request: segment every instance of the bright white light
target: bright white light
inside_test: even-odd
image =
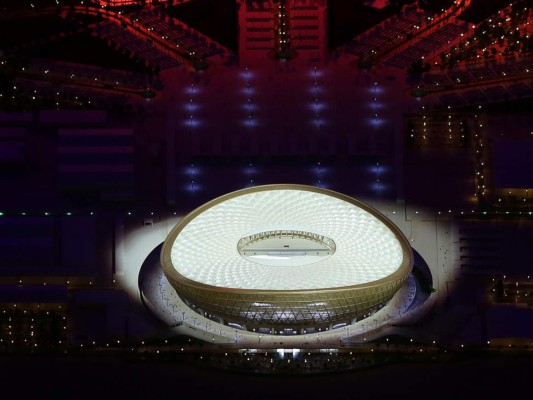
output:
[[[289,257],[280,256],[272,255],[252,255],[254,256],[249,256],[249,258],[253,258],[269,260],[273,259],[276,260],[287,260],[291,258]]]
[[[366,210],[339,198],[308,190],[283,189],[279,190],[267,190],[242,194],[212,206],[193,218],[182,230],[172,245],[171,258],[174,267],[183,276],[195,281],[214,286],[247,289],[280,290],[300,290],[347,286],[371,282],[388,276],[399,268],[403,259],[402,249],[398,238],[383,222]],[[334,254],[312,264],[294,265],[290,263],[284,268],[276,268],[251,261],[238,253],[237,244],[241,238],[254,233],[278,229],[289,229],[321,234],[333,240],[338,245]]]

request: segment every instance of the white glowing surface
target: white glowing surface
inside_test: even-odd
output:
[[[327,257],[334,253],[334,249],[329,249],[325,244],[319,243],[309,239],[305,239],[288,235],[288,237],[271,237],[249,243],[245,246],[241,252],[241,256],[253,262],[268,266],[280,267],[297,266],[310,264],[322,261]]]
[[[253,256],[246,256],[247,259],[253,262],[264,266],[279,267],[290,267],[307,265],[316,263],[324,260],[326,257],[316,256],[293,256],[269,255],[257,255]]]
[[[184,227],[172,245],[171,254],[172,264],[180,274],[192,280],[214,286],[233,288],[265,290],[297,290],[339,287],[366,283],[386,277],[398,269],[402,262],[402,249],[398,240],[390,229],[372,214],[345,201],[323,194],[303,190],[285,189],[246,193],[213,206],[197,216]],[[249,261],[238,253],[237,244],[241,238],[249,234],[276,229],[298,229],[327,236],[335,241],[337,247],[335,253],[321,261],[306,265],[268,266]]]

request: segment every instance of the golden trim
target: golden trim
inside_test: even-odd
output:
[[[261,294],[287,292],[297,293],[302,292],[309,292],[345,290],[349,288],[367,288],[380,286],[384,283],[405,277],[410,271],[412,267],[413,254],[408,241],[398,227],[382,214],[372,207],[349,196],[330,190],[305,185],[285,184],[275,184],[252,187],[232,192],[216,198],[198,207],[188,214],[172,229],[164,243],[161,253],[161,263],[166,275],[202,289],[210,289],[218,291],[226,291],[246,293],[256,293]],[[378,280],[362,284],[320,289],[288,290],[264,290],[229,288],[209,285],[192,280],[178,273],[171,263],[171,252],[172,246],[179,234],[189,222],[208,209],[225,201],[247,194],[273,190],[297,190],[313,192],[343,200],[368,212],[385,224],[393,233],[398,240],[402,248],[403,259],[398,269],[386,277]]]
[[[413,253],[408,241],[401,231],[388,218],[372,207],[348,196],[334,191],[304,185],[284,184],[260,186],[239,190],[216,198],[195,209],[183,218],[172,230],[165,241],[161,253],[161,262],[164,272],[172,285],[185,299],[208,312],[250,326],[262,326],[266,325],[277,326],[295,325],[306,326],[310,324],[316,326],[325,325],[365,315],[379,305],[390,299],[405,281],[411,270],[413,262]],[[185,226],[200,214],[212,207],[225,201],[247,194],[275,190],[298,190],[318,193],[345,201],[371,214],[390,229],[401,245],[403,258],[400,266],[391,274],[383,278],[362,284],[318,289],[282,290],[249,289],[231,288],[210,285],[192,280],[178,273],[171,262],[171,250],[176,239]],[[245,315],[260,314],[264,310],[251,304],[256,301],[275,303],[274,307],[280,312],[289,312],[299,309],[300,316],[292,321],[282,321],[274,322],[271,315],[262,323],[254,317],[250,319]],[[313,315],[322,312],[323,307],[314,307],[312,302],[324,302],[328,308],[324,310],[328,315],[325,319],[321,317],[317,321]],[[298,307],[307,305],[303,315]],[[232,307],[223,303],[231,301]]]

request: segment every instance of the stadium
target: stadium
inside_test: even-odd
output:
[[[215,321],[242,329],[275,334],[301,334],[347,325],[367,317],[385,305],[405,282],[412,268],[413,258],[409,244],[399,229],[390,221],[374,209],[352,198],[333,191],[302,185],[265,185],[233,192],[215,199],[194,210],[179,222],[170,233],[162,248],[161,261],[165,274],[172,286],[189,307]]]
[[[526,0],[44,0],[32,1],[4,0],[0,17],[0,177],[5,194],[0,209],[0,304],[0,354],[22,354],[20,372],[8,367],[14,377],[40,376],[43,369],[26,370],[25,354],[77,357],[123,354],[126,359],[177,360],[245,372],[283,373],[289,371],[325,373],[371,367],[390,359],[421,361],[426,369],[438,357],[456,355],[532,350],[533,288],[531,277],[533,225],[532,129],[533,10]],[[215,383],[212,394],[230,393],[242,383],[240,378],[225,390]],[[90,363],[87,381],[72,388],[95,386]],[[164,379],[174,392],[177,380]],[[47,367],[56,380],[58,368]]]

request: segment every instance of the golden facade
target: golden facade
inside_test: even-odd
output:
[[[355,319],[361,319],[383,306],[405,282],[411,270],[413,259],[412,252],[407,240],[398,228],[384,216],[369,206],[347,196],[327,190],[299,185],[268,185],[241,190],[210,201],[192,212],[179,222],[169,235],[163,246],[161,260],[165,274],[179,296],[194,308],[222,319],[227,323],[236,323],[249,329],[264,328],[278,330],[287,329],[300,330],[313,327],[323,329],[342,323],[350,323]],[[225,287],[210,285],[190,279],[180,274],[171,259],[172,246],[182,229],[197,216],[215,205],[240,195],[252,192],[285,189],[311,191],[341,199],[370,213],[391,230],[400,244],[403,258],[398,268],[392,273],[380,279],[366,283],[347,286],[299,290],[259,290]]]

